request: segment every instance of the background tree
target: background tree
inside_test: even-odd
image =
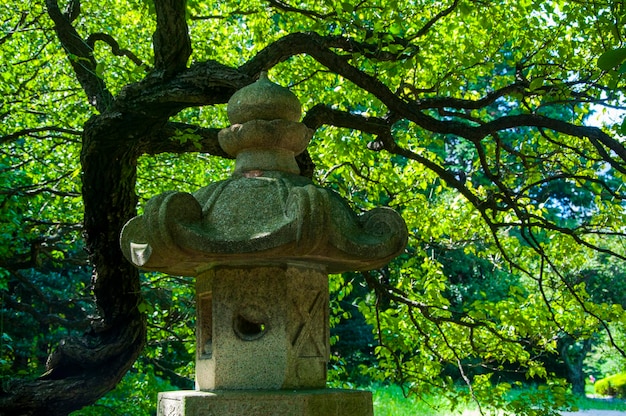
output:
[[[137,213],[138,199],[150,196],[167,186],[192,189],[218,177],[228,163],[206,155],[226,157],[216,141],[217,131],[226,125],[224,105],[234,91],[254,81],[262,70],[300,96],[305,110],[304,122],[317,132],[308,152],[299,158],[304,173],[345,195],[359,210],[383,203],[400,210],[412,234],[407,252],[386,269],[362,275],[372,294],[364,298],[360,309],[376,330],[379,377],[394,377],[416,393],[436,389],[456,400],[449,364],[468,385],[470,397],[528,413],[536,407],[499,403],[489,379],[506,365],[532,377],[546,377],[557,394],[563,388],[537,357],[556,350],[559,333],[583,339],[603,329],[613,347],[623,352],[622,341],[613,336],[612,326],[624,324],[621,304],[596,300],[573,275],[585,260],[600,254],[624,261],[624,181],[626,157],[620,126],[590,127],[582,123],[592,109],[621,107],[621,54],[624,8],[621,1],[585,1],[375,0],[352,3],[328,0],[315,5],[275,0],[232,2],[106,0],[97,4],[36,0],[1,4],[2,92],[0,173],[3,246],[0,250],[3,329],[17,311],[47,325],[36,332],[56,334],[45,341],[51,350],[62,328],[65,336],[48,356],[44,373],[36,379],[4,381],[0,407],[6,414],[63,414],[91,403],[115,386],[143,350],[147,328],[146,317],[169,308],[151,293],[143,299],[139,273],[123,258],[117,242],[122,225]],[[462,288],[448,257],[457,249],[476,258],[472,278],[485,278],[486,263],[500,288],[483,294]],[[42,358],[25,360],[4,328],[1,366],[39,368]],[[76,287],[77,300],[63,303],[61,293],[36,288],[45,282]],[[163,332],[175,327],[186,333],[180,316],[163,319]],[[72,274],[58,272],[69,262],[77,263]],[[191,179],[192,184],[176,184],[177,178]],[[83,302],[92,293],[95,305]],[[511,386],[499,383],[497,393]]]

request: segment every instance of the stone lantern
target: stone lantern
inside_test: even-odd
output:
[[[299,101],[289,90],[271,82],[263,73],[257,82],[236,92],[228,102],[228,116],[232,125],[219,133],[219,142],[225,151],[236,157],[235,170],[229,179],[208,185],[194,193],[167,192],[154,197],[146,204],[143,215],[131,219],[122,230],[121,246],[126,258],[139,268],[186,276],[195,276],[197,307],[196,391],[166,392],[159,395],[158,415],[373,415],[370,392],[325,389],[327,362],[329,358],[328,273],[379,268],[403,251],[407,240],[406,224],[396,212],[388,208],[377,208],[357,216],[336,192],[315,185],[307,178],[301,176],[294,156],[304,151],[313,132],[300,122],[301,108]]]

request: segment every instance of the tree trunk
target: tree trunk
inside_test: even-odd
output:
[[[119,236],[124,223],[136,214],[136,198],[134,190],[136,174],[136,156],[133,151],[131,138],[139,125],[117,114],[113,116],[104,114],[91,119],[85,126],[81,159],[83,171],[84,227],[87,248],[94,268],[93,279],[93,288],[100,314],[92,324],[91,330],[81,338],[68,339],[61,343],[48,359],[47,372],[37,380],[16,382],[0,395],[0,415],[63,415],[92,403],[114,387],[132,365],[144,346],[146,330],[145,318],[138,312],[137,306],[141,301],[140,285],[138,271],[124,258],[119,246]]]
[[[559,350],[561,357],[566,365],[567,371],[567,378],[571,385],[573,394],[581,396],[585,396],[585,384],[586,380],[584,371],[583,370],[584,360],[591,347],[592,339],[588,338],[580,341],[577,341],[569,336],[560,340],[560,346]]]

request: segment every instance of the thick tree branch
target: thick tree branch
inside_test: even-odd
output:
[[[385,119],[374,117],[368,117],[339,110],[334,109],[329,106],[321,105],[316,105],[308,111],[303,119],[303,123],[314,130],[325,124],[340,127],[364,131],[377,135],[390,133],[391,123]]]
[[[186,21],[186,0],[154,0],[157,18],[157,27],[153,36],[155,63],[156,70],[162,71],[165,79],[167,79],[186,68],[192,49]]]
[[[204,128],[183,123],[168,122],[163,128],[156,131],[151,135],[144,138],[138,150],[141,154],[156,154],[168,152],[175,153],[200,152],[222,157],[227,158],[233,158],[220,147],[218,140],[218,134],[221,129],[217,128]]]
[[[576,125],[562,121],[534,114],[501,117],[477,126],[452,120],[439,120],[421,111],[425,105],[425,101],[405,101],[395,94],[377,78],[366,73],[351,65],[348,59],[333,52],[331,48],[340,48],[345,41],[340,41],[336,38],[326,38],[314,33],[295,33],[284,37],[262,50],[252,59],[240,67],[241,72],[248,73],[265,70],[295,55],[305,53],[311,56],[332,71],[341,75],[383,102],[389,110],[401,117],[412,121],[421,127],[434,133],[451,134],[476,142],[499,131],[521,127],[545,128],[569,135],[588,138],[602,156],[617,170],[625,173],[626,169],[623,163],[611,157],[608,150],[615,153],[622,161],[626,162],[626,148],[619,142],[597,128]],[[474,105],[469,101],[447,102],[471,108],[490,104],[501,95],[521,87],[515,84],[487,96]]]
[[[368,90],[366,81],[376,81],[371,87],[378,89],[382,87],[381,91],[387,88],[377,78],[369,76],[350,65],[347,57],[336,54],[330,49],[337,49],[349,52],[361,52],[373,50],[374,46],[357,42],[341,36],[329,36],[325,37],[315,33],[293,33],[287,35],[271,44],[262,50],[254,57],[239,68],[241,72],[252,75],[268,69],[296,55],[307,54],[311,56],[323,65],[345,77],[361,87]],[[395,96],[390,90],[389,95]]]
[[[50,371],[37,380],[15,380],[2,387],[0,394],[0,407],[2,415],[56,416],[65,416],[72,411],[92,403],[115,386],[136,358],[143,345],[146,328],[141,326],[142,318],[128,319],[127,324],[119,327],[115,333],[110,333],[105,342],[93,336],[80,340],[73,338],[63,343],[48,360]],[[98,367],[92,364],[98,362]]]
[[[413,101],[413,105],[420,110],[433,109],[442,109],[446,108],[450,109],[463,110],[481,109],[490,105],[500,98],[504,97],[513,93],[517,93],[524,92],[528,87],[528,83],[524,82],[519,82],[511,84],[489,93],[477,100],[469,100],[450,97],[439,97],[417,98]]]
[[[323,124],[355,129],[376,135],[378,148],[372,150],[380,150],[384,149],[391,153],[399,155],[416,161],[422,164],[434,172],[449,185],[460,192],[473,204],[478,207],[485,207],[485,201],[481,200],[468,189],[461,180],[458,179],[454,172],[448,170],[425,157],[398,146],[393,137],[391,131],[392,123],[380,118],[370,117],[366,117],[336,110],[325,106],[316,106],[309,111],[303,120],[304,123],[311,128],[317,128]]]
[[[44,0],[50,17],[54,23],[55,32],[67,54],[78,80],[86,94],[90,103],[102,112],[109,108],[113,101],[113,97],[106,87],[104,82],[96,73],[96,68],[97,64],[93,55],[93,51],[78,33],[64,13],[60,11],[58,4],[56,0]]]
[[[595,148],[602,154],[604,159],[612,165],[617,170],[626,174],[626,147],[621,143],[602,131],[600,128],[575,125],[567,122],[539,115],[529,114],[506,116],[498,118],[474,129],[484,132],[485,136],[494,132],[520,127],[529,127],[544,128],[576,137],[587,137]],[[620,160],[616,160],[607,153],[607,149],[615,153]]]
[[[117,111],[141,114],[151,117],[168,117],[187,107],[226,103],[235,91],[253,82],[261,72],[248,74],[214,61],[208,61],[196,64],[165,81],[160,76],[149,76],[141,82],[129,85],[119,93],[116,109]]]

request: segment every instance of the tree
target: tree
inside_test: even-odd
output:
[[[16,381],[0,395],[0,407],[4,413],[63,414],[92,402],[116,385],[144,347],[146,326],[138,272],[124,259],[117,243],[121,227],[136,214],[138,193],[158,189],[153,182],[141,178],[158,172],[141,170],[166,153],[199,153],[228,158],[216,141],[218,130],[227,125],[222,106],[236,90],[251,83],[264,71],[301,97],[306,113],[303,121],[317,133],[309,152],[298,157],[304,174],[312,175],[311,158],[317,166],[317,181],[334,187],[360,209],[382,202],[400,210],[412,235],[408,253],[384,270],[363,275],[378,300],[361,308],[376,320],[382,375],[393,363],[402,381],[417,387],[424,371],[424,384],[445,388],[447,381],[436,382],[445,363],[454,362],[475,399],[494,397],[480,377],[470,380],[467,370],[475,360],[496,366],[509,360],[531,375],[548,375],[532,353],[556,347],[550,334],[600,326],[610,335],[608,322],[620,321],[623,312],[618,306],[591,301],[583,286],[566,279],[577,258],[597,251],[624,261],[624,177],[626,173],[626,149],[616,127],[597,128],[582,124],[594,104],[611,108],[622,106],[620,61],[602,55],[622,45],[623,3],[616,1],[371,0],[352,3],[329,0],[314,5],[276,0],[204,3],[190,0],[112,1],[86,5],[78,1],[34,0],[2,4],[2,78],[2,186],[3,234],[10,237],[0,253],[4,291],[14,297],[8,286],[21,267],[15,259],[28,257],[32,268],[53,251],[61,262],[71,260],[70,252],[58,249],[55,230],[64,233],[77,224],[76,212],[83,211],[82,230],[92,272],[91,286],[97,310],[87,331],[62,341],[47,359],[47,370],[39,379]],[[462,247],[525,279],[523,285],[510,284],[505,299],[476,301],[451,312],[441,265],[428,254],[433,244]],[[580,212],[569,210],[568,199],[574,194],[586,199]],[[391,345],[385,334],[407,334],[406,346]],[[170,172],[189,167],[183,157]],[[568,190],[564,198],[553,190]]]

